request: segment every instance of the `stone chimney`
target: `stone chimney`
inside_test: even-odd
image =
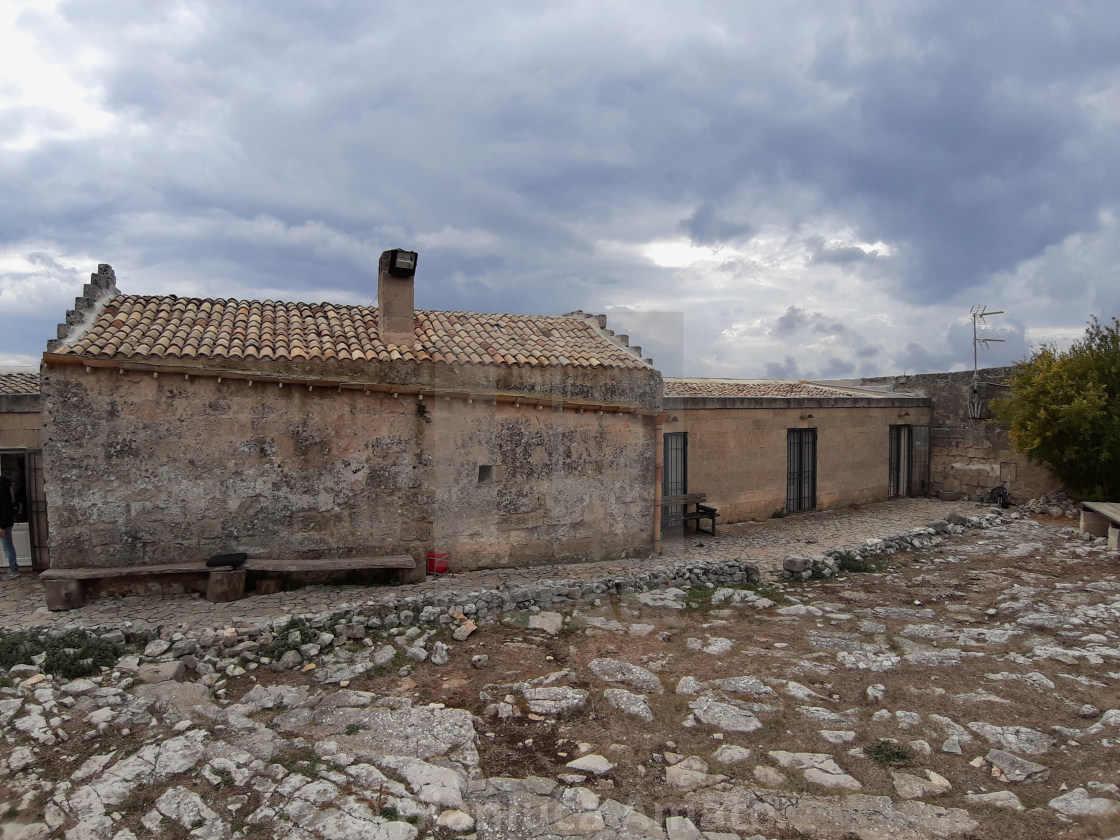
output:
[[[414,313],[414,280],[417,258],[416,252],[395,249],[383,252],[379,261],[378,284],[378,329],[381,340],[388,345],[412,345],[415,340]]]

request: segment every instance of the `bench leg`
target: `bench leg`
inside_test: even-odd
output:
[[[85,605],[83,581],[79,580],[47,580],[43,582],[46,598],[47,608],[52,611],[61,611],[79,608]]]
[[[206,597],[208,601],[217,603],[233,601],[245,597],[246,569],[231,569],[229,570],[212,570],[208,577]]]
[[[398,581],[402,584],[411,584],[424,582],[427,573],[425,561],[417,561],[412,569],[402,569],[398,571]]]

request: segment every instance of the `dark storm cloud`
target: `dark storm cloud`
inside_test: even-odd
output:
[[[799,307],[791,306],[775,322],[774,332],[778,334],[792,334],[804,329],[823,335],[838,335],[847,331],[843,324],[820,313],[808,312]]]
[[[791,356],[786,356],[783,361],[779,363],[773,362],[768,362],[765,367],[765,378],[772,379],[796,379],[800,377],[799,366],[795,359]]]
[[[372,300],[376,255],[389,246],[421,250],[418,307],[529,312],[630,308],[679,309],[689,325],[689,360],[714,359],[741,375],[815,368],[782,343],[801,334],[834,338],[820,369],[961,364],[972,357],[933,326],[912,351],[876,338],[874,354],[852,319],[851,279],[879,283],[872,305],[887,311],[945,303],[1077,235],[1108,236],[1101,216],[1118,211],[1116,139],[1119,18],[1107,2],[1060,5],[1006,0],[977,6],[830,2],[793,7],[709,1],[682,10],[680,4],[427,4],[251,2],[233,4],[61,3],[55,12],[27,10],[17,20],[44,61],[69,69],[110,124],[76,124],[50,102],[0,107],[3,136],[39,137],[0,154],[0,249],[24,259],[33,251],[52,255],[59,267],[34,262],[23,274],[0,272],[0,284],[44,272],[57,280],[74,272],[69,257],[113,262],[131,290]],[[683,236],[725,262],[710,275],[652,264],[642,246]],[[789,281],[795,303],[764,291],[772,258],[755,254],[777,229],[808,267]],[[719,336],[731,319],[772,322],[774,344],[738,353]],[[1075,267],[1087,300],[1116,301],[1099,277],[1102,256]],[[812,288],[833,288],[834,305],[802,296],[816,272],[838,272]],[[62,314],[44,311],[31,319],[47,334]],[[37,353],[43,342],[19,339],[21,352]],[[678,358],[672,341],[655,357]],[[627,328],[644,347],[659,342]]]
[[[681,224],[683,231],[688,234],[690,241],[695,245],[716,245],[732,243],[746,238],[753,230],[750,225],[740,221],[734,221],[720,217],[711,202],[704,202],[693,214]]]

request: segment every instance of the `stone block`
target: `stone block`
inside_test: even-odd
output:
[[[1110,520],[1106,517],[1094,511],[1083,509],[1080,516],[1080,530],[1084,533],[1088,533],[1095,537],[1104,537],[1109,535],[1110,525]]]
[[[209,602],[222,603],[240,599],[245,595],[246,569],[221,569],[210,571],[208,578],[206,596]]]

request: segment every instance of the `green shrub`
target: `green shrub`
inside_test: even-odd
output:
[[[842,551],[835,555],[838,571],[845,573],[866,573],[876,571],[877,569],[876,565],[857,554],[849,551]]]
[[[45,653],[41,666],[43,672],[65,679],[74,679],[99,674],[101,667],[110,667],[117,662],[124,650],[122,646],[102,640],[84,631],[72,630],[60,635],[39,637],[28,633],[13,633],[0,637],[0,667],[6,670],[17,664],[33,664],[33,659]]]
[[[312,643],[318,636],[318,632],[312,629],[305,619],[291,619],[280,629],[274,631],[274,641],[260,650],[259,654],[275,661],[280,659],[284,654],[290,650],[298,651],[301,645]],[[288,641],[293,630],[299,633],[298,641]]]
[[[892,741],[883,740],[864,748],[865,754],[875,762],[892,766],[903,766],[911,764],[915,757],[913,752],[908,747]]]

